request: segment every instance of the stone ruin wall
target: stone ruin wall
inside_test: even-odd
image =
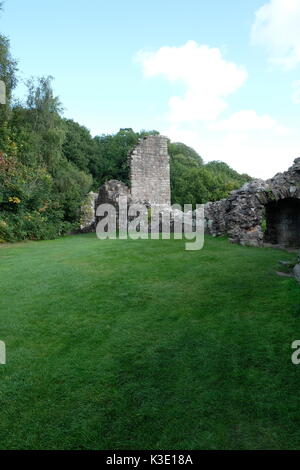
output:
[[[205,207],[205,216],[206,232],[214,236],[228,235],[230,241],[247,246],[262,246],[265,242],[276,243],[272,237],[272,230],[276,229],[279,240],[277,244],[289,245],[289,234],[293,232],[298,234],[298,246],[300,242],[300,224],[299,217],[300,209],[300,158],[296,158],[292,167],[285,172],[276,174],[273,178],[266,181],[262,180],[254,180],[246,184],[239,189],[231,192],[229,197],[220,201],[207,203]],[[280,217],[273,228],[263,227],[268,211],[272,210],[274,219],[278,213]],[[288,208],[282,210],[283,202]],[[298,206],[293,209],[297,202]]]
[[[214,236],[228,235],[230,242],[248,246],[262,246],[265,242],[280,245],[300,246],[300,158],[297,158],[287,172],[276,174],[273,178],[266,181],[256,179],[247,183],[239,189],[231,192],[228,198],[218,201],[205,204],[205,224],[206,232]],[[134,203],[141,203],[148,206],[155,205],[170,206],[171,202],[170,191],[170,171],[166,137],[158,135],[142,138],[129,156],[131,188],[130,189],[122,182],[115,180],[108,181],[100,187],[98,197],[94,194],[90,193],[86,206],[88,210],[87,221],[91,229],[95,229],[95,211],[93,218],[91,214],[91,208],[94,199],[96,207],[104,202],[116,205],[120,195],[127,196],[129,204]],[[87,226],[80,228],[86,230]]]
[[[170,168],[168,150],[167,144],[168,140],[165,136],[158,135],[142,138],[130,155],[130,172],[131,194],[133,202],[139,202],[148,205],[171,205],[170,182]]]
[[[154,135],[140,139],[138,144],[129,155],[130,177],[131,189],[122,182],[117,180],[111,180],[107,181],[100,187],[97,195],[90,193],[81,209],[82,214],[81,231],[89,231],[94,230],[97,222],[95,214],[96,209],[100,204],[107,203],[117,206],[119,196],[126,196],[129,204],[134,203],[142,203],[149,207],[154,205],[165,206],[170,206],[171,202],[170,179],[170,158],[168,154],[168,141],[167,137],[159,135]]]
[[[87,195],[81,207],[80,227],[80,231],[84,232],[86,231],[90,231],[91,228],[93,228],[95,221],[95,210],[96,202],[98,197],[98,193],[95,193],[91,191]]]

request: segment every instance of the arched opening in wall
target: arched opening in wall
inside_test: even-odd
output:
[[[291,198],[288,198],[276,201],[269,202],[265,207],[266,226],[265,237],[265,242],[275,244],[282,245],[288,247],[300,247],[300,200]]]

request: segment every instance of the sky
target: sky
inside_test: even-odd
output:
[[[239,172],[266,179],[281,171],[285,171],[300,154],[300,0],[140,0],[5,0],[4,11],[0,19],[0,31],[10,38],[12,56],[18,60],[20,82],[15,95],[25,97],[25,82],[30,76],[54,76],[53,87],[63,105],[65,117],[71,118],[90,129],[92,135],[115,133],[121,128],[155,130],[175,141],[179,141],[194,148],[205,161],[218,160],[224,161]]]

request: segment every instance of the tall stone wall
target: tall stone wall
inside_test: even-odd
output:
[[[168,140],[166,137],[159,135],[148,136],[141,140],[130,155],[130,173],[131,191],[132,201],[150,205],[170,205],[171,201],[170,188],[170,168],[167,144]]]

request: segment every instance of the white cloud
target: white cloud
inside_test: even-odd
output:
[[[292,95],[292,102],[295,104],[300,104],[300,80],[296,80],[292,82],[292,87],[294,90],[293,94]]]
[[[272,63],[280,65],[287,69],[291,69],[296,67],[300,61],[300,0],[271,0],[265,4],[255,13],[256,18],[252,27],[251,38],[253,44],[259,44],[264,46],[268,51]]]
[[[194,148],[203,157],[205,161],[220,160],[224,161],[239,172],[266,179],[273,176],[276,172],[285,170],[300,153],[300,140],[296,131],[284,127],[275,119],[267,113],[259,114],[253,109],[236,110],[225,118],[221,114],[227,106],[227,101],[230,95],[238,90],[247,78],[247,73],[244,68],[224,59],[220,49],[198,44],[192,40],[180,47],[162,47],[152,53],[140,51],[136,58],[143,67],[145,77],[161,76],[174,86],[174,83],[184,84],[186,89],[182,96],[172,96],[169,100],[169,116],[159,116],[161,124],[157,128],[174,141],[182,142]]]
[[[273,130],[269,132],[255,133],[244,131],[235,132],[234,130],[222,133],[215,131],[206,129],[201,126],[194,126],[193,129],[187,129],[174,125],[164,129],[163,134],[168,136],[172,141],[183,142],[196,150],[203,158],[205,162],[213,160],[220,160],[225,162],[238,172],[242,173],[246,173],[254,177],[266,179],[272,177],[278,172],[286,171],[288,167],[292,165],[293,159],[300,155],[300,142],[297,132],[291,132],[287,135],[279,134]]]
[[[226,98],[240,87],[248,77],[245,68],[225,60],[222,56],[220,49],[198,44],[194,41],[189,41],[181,47],[162,47],[154,52],[139,51],[135,59],[142,64],[145,77],[162,76],[170,82],[185,83],[186,89],[184,96],[174,96],[169,99],[170,120],[175,123],[215,120],[227,106]]]
[[[236,132],[267,131],[274,131],[279,134],[284,134],[288,133],[288,129],[281,125],[275,120],[267,114],[262,115],[258,115],[255,110],[243,110],[233,114],[227,119],[217,121],[210,125],[210,129],[214,130]]]

